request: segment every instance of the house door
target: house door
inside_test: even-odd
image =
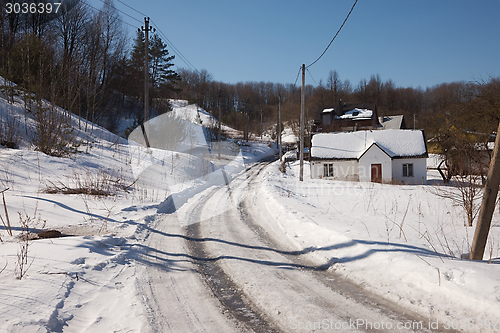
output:
[[[376,182],[381,183],[382,181],[382,165],[380,164],[371,164],[371,182]]]

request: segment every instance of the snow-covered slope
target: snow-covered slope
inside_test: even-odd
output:
[[[131,185],[135,179],[130,171],[130,158],[125,140],[95,125],[86,124],[71,114],[67,117],[80,141],[80,152],[69,158],[52,157],[33,150],[30,143],[34,133],[33,115],[25,112],[24,105],[20,99],[16,99],[14,104],[9,104],[4,98],[0,98],[0,118],[8,124],[8,119],[16,119],[19,149],[0,148],[0,190],[9,189],[4,192],[7,214],[2,209],[0,214],[6,223],[8,214],[12,230],[12,237],[3,226],[0,235],[3,241],[0,245],[0,266],[4,268],[0,275],[0,293],[2,300],[0,307],[0,331],[9,332],[83,331],[87,330],[108,331],[112,328],[119,330],[139,330],[145,324],[143,310],[140,299],[135,293],[130,238],[137,237],[138,225],[145,222],[145,217],[155,212],[154,207],[146,208],[161,196],[157,189],[136,183],[133,190],[124,191],[119,187]],[[61,188],[96,187],[109,185],[118,194],[112,197],[81,195],[49,194],[44,192],[49,188]],[[55,229],[70,237],[37,240],[25,242],[19,238],[22,232],[21,220],[27,223],[32,232]],[[21,274],[18,255],[22,253],[22,246],[28,246],[27,259]]]
[[[148,234],[148,227],[160,215],[172,207],[171,200],[177,209],[198,192],[225,181],[220,170],[224,169],[228,176],[243,169],[245,164],[273,151],[265,145],[241,150],[234,144],[224,150],[221,161],[213,161],[210,145],[204,140],[202,128],[194,126],[194,140],[168,150],[161,147],[147,149],[138,142],[128,141],[72,115],[66,115],[80,144],[78,153],[68,158],[52,157],[33,150],[31,143],[35,124],[32,114],[27,113],[19,96],[12,105],[0,95],[0,121],[6,124],[16,122],[15,133],[20,149],[11,149],[0,146],[0,191],[4,191],[7,215],[0,200],[0,215],[6,224],[8,215],[13,236],[4,227],[0,227],[0,298],[0,332],[105,332],[116,331],[139,332],[148,327],[147,311],[136,287],[136,268],[140,263],[137,246]],[[28,223],[31,231],[56,229],[68,237],[25,241],[19,239],[22,232],[21,221]],[[115,193],[110,197],[81,194],[46,193],[48,189],[59,191],[80,188],[97,188]],[[173,113],[186,116],[194,107],[178,102]],[[18,254],[22,253],[22,246],[28,246],[27,260],[21,273]],[[186,150],[186,146],[196,146],[195,152]],[[208,120],[207,113],[201,110],[202,119]],[[151,126],[160,121],[152,119]],[[56,107],[57,112],[66,112]]]
[[[209,113],[195,104],[190,104],[185,100],[173,100],[169,100],[169,101],[173,108],[172,113],[177,117],[188,121],[197,124],[201,125],[205,127],[214,127],[217,125],[218,119],[214,117]],[[237,131],[223,124],[222,123],[221,128],[225,131],[235,132]]]

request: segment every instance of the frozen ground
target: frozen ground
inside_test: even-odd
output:
[[[167,213],[172,201],[178,210],[179,224],[186,225],[189,220],[189,207],[195,207],[199,194],[231,181],[251,163],[275,151],[262,143],[236,149],[233,143],[223,147],[222,161],[215,158],[216,148],[203,145],[199,133],[177,151],[154,149],[146,150],[95,126],[92,133],[77,131],[84,145],[79,148],[82,152],[70,158],[54,158],[32,150],[28,138],[23,138],[20,149],[0,148],[0,190],[7,188],[5,198],[13,236],[2,227],[0,249],[0,332],[135,332],[148,331],[149,319],[138,284],[138,268],[143,265],[137,253],[148,236],[150,225]],[[309,179],[309,168],[306,162],[304,183],[297,182],[298,162],[292,162],[285,174],[281,174],[276,163],[263,170],[254,209],[271,215],[259,222],[272,233],[283,232],[297,249],[311,248],[318,263],[335,262],[331,268],[367,289],[427,316],[451,325],[466,325],[464,331],[490,332],[499,331],[500,289],[499,268],[500,256],[499,213],[495,214],[485,260],[477,263],[460,258],[469,251],[474,229],[464,226],[464,217],[460,209],[448,199],[435,195],[443,188],[435,171],[429,170],[430,185],[407,186],[316,180]],[[28,265],[23,278],[19,279],[18,255],[24,242],[19,239],[21,218],[36,231],[43,229],[60,229],[67,237],[28,241]],[[107,184],[116,195],[99,197],[81,194],[49,194],[44,191],[51,187],[75,187],[81,184]],[[13,115],[20,123],[25,116],[21,102],[11,105],[0,98],[1,120]],[[197,108],[180,101],[176,109],[190,121],[196,116]],[[78,120],[72,117],[74,128],[78,130]],[[1,204],[0,215],[7,220]]]
[[[274,219],[264,220],[272,231],[272,224],[277,224],[298,249],[314,248],[318,263],[335,262],[331,269],[351,279],[365,288],[427,316],[470,332],[475,331],[481,332],[500,331],[498,314],[500,310],[500,245],[500,215],[497,210],[494,216],[486,253],[482,262],[474,262],[461,258],[468,258],[474,231],[473,227],[464,227],[465,218],[462,210],[451,201],[435,194],[456,189],[443,186],[436,170],[429,170],[429,185],[409,186],[337,181],[316,180],[309,179],[309,168],[306,162],[303,184],[298,181],[299,166],[297,161],[288,164],[287,174],[280,174],[277,164],[267,169],[261,189],[262,204],[266,206]]]

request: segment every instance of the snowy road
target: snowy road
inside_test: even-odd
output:
[[[239,330],[235,322],[222,314],[222,308],[219,302],[206,287],[197,270],[196,259],[190,255],[185,236],[176,214],[165,214],[158,219],[150,229],[150,234],[146,241],[139,259],[143,264],[139,266],[137,288],[144,299],[148,312],[148,316],[152,332],[235,332]]]
[[[427,329],[429,320],[367,292],[360,287],[338,276],[332,269],[334,264],[318,265],[313,250],[292,248],[277,224],[269,223],[269,216],[262,202],[266,198],[259,190],[260,178],[268,163],[261,163],[243,172],[227,186],[211,188],[194,197],[182,208],[189,221],[178,221],[182,213],[162,214],[153,224],[139,259],[142,263],[139,274],[138,287],[147,305],[152,332],[287,332],[291,331],[304,332],[316,331],[381,332],[439,332],[435,329]]]

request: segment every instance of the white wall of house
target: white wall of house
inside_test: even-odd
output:
[[[332,179],[337,180],[344,180],[357,181],[359,180],[358,173],[359,173],[357,160],[325,160],[323,161],[313,161],[310,163],[311,171],[311,178],[315,179],[320,178]],[[324,164],[333,164],[333,177],[324,177]]]
[[[426,184],[427,164],[427,158],[406,158],[404,159],[393,159],[392,164],[392,177],[394,181],[401,181],[402,183],[417,184]],[[403,177],[403,164],[413,164],[413,177]]]
[[[318,161],[311,161],[310,164],[310,175],[311,179],[315,179],[320,178],[319,175],[321,175],[320,171],[322,167],[322,162]]]
[[[355,181],[368,182],[372,181],[371,176],[372,164],[381,164],[382,172],[382,182],[387,183],[396,182],[400,182],[404,184],[425,184],[427,171],[427,158],[401,158],[393,159],[374,143],[358,160],[331,160],[313,161],[310,163],[311,173],[311,178],[316,179],[321,178],[326,179]],[[333,176],[324,177],[324,164],[331,164],[333,167]],[[408,174],[408,167],[411,163],[412,175],[407,174],[403,176],[403,168]]]
[[[382,182],[386,182],[388,183],[392,181],[392,161],[390,157],[382,150],[376,145],[372,145],[361,157],[359,160],[359,180],[363,182],[371,182],[371,164],[382,164]]]
[[[320,161],[311,161],[310,164],[310,175],[311,179],[318,179],[323,173],[323,163]]]

